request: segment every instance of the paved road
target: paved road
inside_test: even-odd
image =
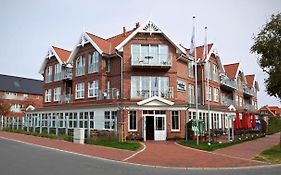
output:
[[[205,174],[216,175],[225,174],[234,175],[238,174],[243,175],[260,175],[264,174],[277,175],[281,174],[281,166],[277,167],[263,168],[235,170],[231,169],[225,170],[186,170],[163,168],[157,168],[134,165],[130,165],[122,163],[86,157],[44,148],[6,140],[4,139],[0,139],[0,175],[7,175],[17,174],[26,175],[34,175],[32,174],[49,175],[58,174],[62,175],[77,174],[82,175],[86,174],[97,175],[101,174],[104,175],[121,175],[132,174],[136,175],[147,174],[162,174],[160,175],[187,174],[203,175]]]

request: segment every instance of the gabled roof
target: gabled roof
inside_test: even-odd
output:
[[[58,59],[59,59],[65,64],[67,61],[71,53],[72,52],[58,47],[52,46],[54,50],[57,54],[58,55]]]
[[[251,75],[245,75],[246,80],[247,82],[247,86],[250,88],[254,87],[255,77],[255,75],[253,74]]]
[[[233,79],[233,78],[237,78],[238,73],[239,69],[239,63],[235,63],[226,65],[223,66],[226,74],[228,78]]]
[[[213,54],[215,50],[214,43],[210,43],[207,45],[208,49],[208,54],[207,58],[203,58],[204,45],[198,46],[196,48],[196,54],[197,60],[200,60],[201,62],[205,61],[205,60],[210,58],[211,54]],[[188,52],[189,54],[189,51],[190,49],[185,48],[187,54]],[[181,46],[183,47],[182,44]]]
[[[21,93],[31,94],[42,95],[43,89],[43,82],[40,80],[31,79],[27,78],[13,76],[0,74],[0,91],[10,92]]]
[[[183,48],[168,36],[168,34],[161,29],[151,20],[147,20],[146,22],[142,24],[135,30],[125,39],[119,44],[115,47],[116,50],[121,51],[122,51],[124,45],[128,43],[137,33],[150,33],[150,34],[154,33],[158,33],[163,35],[176,49],[183,53],[185,53]]]
[[[136,103],[140,106],[144,105],[151,106],[157,106],[166,105],[170,105],[170,106],[174,104],[174,102],[167,100],[161,97],[155,96],[148,98],[138,102]]]
[[[272,116],[281,115],[281,108],[280,108],[277,106],[270,106],[266,105],[262,107],[258,110],[261,111],[268,111]],[[274,110],[275,112],[276,113],[273,112]]]
[[[52,46],[51,45],[44,60],[39,71],[40,74],[43,74],[45,69],[46,63],[47,65],[48,60],[54,57],[56,58],[58,62],[62,65],[62,64],[66,64],[69,57],[71,53],[72,52],[58,47]]]

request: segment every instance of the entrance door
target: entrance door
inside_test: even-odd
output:
[[[166,140],[166,116],[164,115],[155,115],[154,120],[155,125],[155,129],[154,140]]]
[[[146,136],[146,140],[154,140],[154,116],[145,116],[146,130],[146,134],[145,132]]]

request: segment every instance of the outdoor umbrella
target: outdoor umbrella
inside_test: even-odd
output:
[[[247,128],[252,128],[251,121],[250,117],[251,118],[250,112],[249,114],[248,112],[247,119]]]
[[[236,115],[234,123],[234,129],[239,129],[239,122],[240,124],[239,114],[240,113],[236,112]]]
[[[253,114],[252,117],[252,128],[256,128],[256,121],[255,114]]]

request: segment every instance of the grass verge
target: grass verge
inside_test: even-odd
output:
[[[128,150],[135,151],[139,150],[141,148],[141,144],[140,143],[136,141],[132,141],[120,142],[117,140],[107,140],[97,141],[93,139],[89,138],[91,139],[87,139],[84,141],[88,144],[104,146],[109,147],[115,148]]]
[[[200,142],[197,146],[197,142],[196,141],[188,140],[190,141],[182,140],[177,140],[177,144],[178,143],[184,146],[191,147],[197,149],[208,151],[212,151],[223,148],[228,147],[233,145],[242,143],[248,141],[249,141],[263,137],[265,137],[265,134],[261,134],[257,135],[246,135],[239,137],[238,138],[238,139],[232,142],[223,143],[215,142],[211,142],[211,144],[209,147],[208,142]]]
[[[255,160],[262,161],[274,164],[280,164],[281,162],[281,157],[280,144],[279,144],[277,145],[276,145],[269,149],[264,151],[260,154],[253,158]]]

